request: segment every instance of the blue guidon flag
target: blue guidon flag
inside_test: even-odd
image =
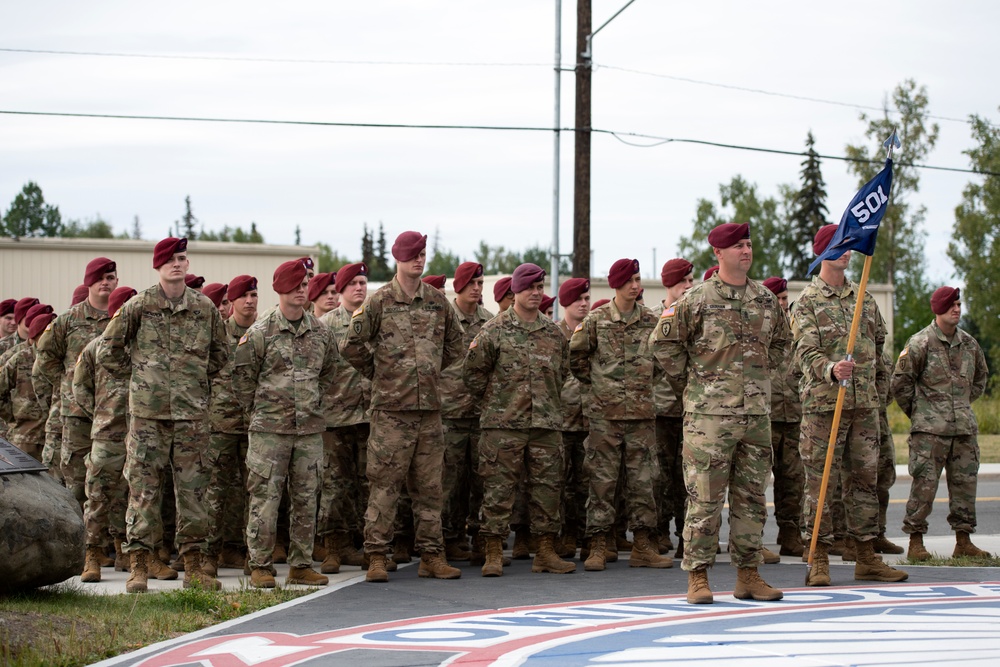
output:
[[[837,259],[847,251],[854,250],[869,256],[873,255],[880,223],[886,211],[892,180],[892,161],[890,157],[880,172],[862,187],[851,201],[844,213],[837,229],[826,250],[810,264],[808,272],[811,274],[822,261]]]

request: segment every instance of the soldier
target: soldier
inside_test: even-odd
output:
[[[210,299],[219,311],[221,319],[225,320],[230,317],[231,307],[231,303],[227,296],[228,284],[216,283],[206,284],[201,292]]]
[[[313,570],[311,557],[314,540],[319,471],[323,456],[322,433],[326,425],[321,409],[322,398],[328,386],[334,382],[338,352],[332,332],[304,309],[308,296],[309,284],[306,267],[301,260],[291,260],[280,265],[275,271],[272,286],[280,301],[269,316],[254,323],[240,339],[236,350],[232,382],[233,391],[239,402],[249,414],[249,447],[247,453],[249,512],[246,535],[252,587],[272,588],[276,585],[271,570],[271,558],[276,542],[278,508],[287,485],[290,504],[290,546],[288,557],[290,568],[285,584],[328,585],[329,579]]]
[[[678,545],[675,557],[683,557],[683,532],[686,494],[683,476],[682,448],[683,440],[683,408],[679,395],[675,394],[669,382],[656,365],[654,369],[654,405],[656,416],[655,432],[660,470],[660,483],[657,495],[659,515],[658,524],[658,546],[662,554],[672,549],[670,522],[674,521]],[[657,317],[693,286],[694,265],[682,257],[666,261],[661,270],[661,282],[667,290],[667,295],[658,308],[652,311]]]
[[[538,311],[550,319],[552,319],[554,311],[554,305],[557,298],[543,294]]]
[[[466,531],[473,536],[477,563],[483,557],[482,540],[478,538],[481,506],[483,495],[483,481],[478,472],[479,455],[481,399],[476,392],[470,392],[463,380],[462,360],[458,360],[441,372],[442,422],[445,446],[442,485],[443,505],[442,524],[446,548],[446,556],[449,561],[470,560],[474,554],[469,552]],[[480,305],[484,282],[484,271],[481,264],[474,262],[464,262],[457,267],[452,286],[456,294],[451,305],[464,330],[463,345],[466,350],[486,322],[493,318],[493,314]]]
[[[657,520],[654,490],[658,484],[653,397],[653,362],[648,339],[657,320],[648,308],[634,303],[642,284],[638,259],[621,259],[612,264],[607,281],[615,293],[615,299],[605,306],[592,311],[575,329],[570,342],[571,371],[591,392],[584,406],[590,424],[585,463],[589,480],[586,533],[590,540],[590,553],[584,564],[587,571],[605,570],[606,549],[615,545],[616,490],[621,484],[633,540],[629,567],[672,568],[670,556],[660,556],[650,540],[650,532],[656,530]]]
[[[89,295],[89,286],[85,284],[81,284],[74,289],[71,300],[71,307],[88,299]]]
[[[438,387],[441,369],[450,366],[461,354],[462,326],[443,294],[419,281],[426,261],[426,236],[413,231],[401,233],[391,249],[398,266],[392,281],[374,293],[353,315],[350,330],[340,347],[344,358],[373,382],[367,469],[370,493],[365,519],[365,550],[370,560],[366,581],[387,581],[386,555],[391,541],[400,490],[405,481],[412,499],[415,524],[415,546],[422,554],[418,573],[421,577],[460,578],[461,571],[446,564],[441,523],[441,471],[444,449]]]
[[[63,426],[62,446],[60,464],[65,486],[73,493],[82,508],[86,500],[86,457],[90,450],[92,424],[84,410],[74,401],[72,387],[74,367],[85,346],[104,331],[110,319],[107,314],[109,296],[118,285],[116,262],[104,257],[97,257],[86,266],[84,283],[89,289],[88,298],[58,316],[38,342],[33,378],[36,396],[49,396],[57,387],[60,404],[59,411]]]
[[[502,541],[508,533],[516,488],[524,476],[527,480],[531,533],[539,539],[531,572],[569,573],[575,571],[575,564],[561,560],[554,551],[554,540],[559,530],[563,459],[560,431],[562,424],[560,394],[565,377],[569,375],[567,342],[553,322],[540,315],[539,309],[544,287],[545,271],[536,265],[526,262],[513,271],[511,288],[515,295],[514,305],[484,325],[469,346],[463,369],[465,383],[473,394],[482,397],[479,473],[484,485],[481,532],[485,538],[486,556],[481,575],[490,577],[503,575]]]
[[[7,341],[17,332],[17,326],[14,316],[14,308],[17,303],[17,299],[7,299],[0,302],[0,353],[6,350]]]
[[[720,265],[715,265],[706,270],[703,276],[703,282],[707,282],[710,278],[718,273],[720,269]]]
[[[806,477],[803,525],[803,539],[811,538],[839,385],[843,382],[846,387],[834,456],[834,466],[840,473],[848,533],[856,544],[855,579],[892,582],[906,580],[908,573],[888,567],[873,551],[878,529],[877,469],[878,449],[878,400],[876,374],[886,335],[885,323],[873,298],[866,292],[863,296],[862,316],[852,360],[846,360],[846,350],[858,293],[857,286],[845,277],[852,253],[848,250],[839,259],[823,260],[819,273],[803,291],[795,305],[792,326],[795,339],[795,360],[803,374],[800,384],[802,415],[800,449]],[[825,505],[816,548],[806,584],[812,586],[830,586],[828,553],[834,540],[832,515]],[[825,251],[836,230],[837,225],[826,225],[815,234],[813,249],[816,256]]]
[[[149,562],[161,529],[161,481],[165,467],[172,467],[177,513],[176,539],[185,565],[184,587],[197,581],[207,588],[219,589],[220,583],[203,568],[203,556],[207,551],[212,518],[204,500],[211,476],[210,464],[203,455],[209,445],[208,411],[210,382],[228,361],[225,333],[219,313],[209,299],[185,286],[184,277],[189,264],[186,239],[169,237],[158,242],[154,248],[153,267],[159,273],[159,282],[136,295],[118,311],[99,342],[95,359],[111,373],[123,378],[131,374],[129,397],[131,420],[126,441],[126,461],[124,472],[130,490],[126,520],[127,543],[122,550],[130,556],[130,575],[126,584],[126,592],[146,592]]]
[[[336,272],[316,274],[309,282],[308,300],[314,304],[313,315],[318,319],[339,307],[340,303],[340,296],[336,289]]]
[[[766,512],[765,490],[771,458],[770,413],[770,377],[782,361],[789,338],[788,325],[772,292],[747,277],[753,258],[749,224],[725,223],[714,228],[707,237],[720,268],[718,272],[686,293],[663,312],[651,338],[656,356],[677,396],[682,396],[684,412],[683,465],[688,497],[684,529],[683,569],[688,572],[688,604],[713,603],[707,572],[716,560],[722,511],[728,488],[729,508],[729,549],[732,563],[738,570],[735,598],[770,601],[782,599],[782,592],[769,586],[757,572],[762,560],[762,535]]]
[[[32,368],[35,360],[37,340],[55,317],[52,307],[44,304],[35,304],[26,315],[28,341],[20,343],[4,354],[5,360],[0,365],[0,422],[6,422],[8,431],[5,435],[9,442],[36,459],[40,459],[44,442],[44,427],[46,412],[35,396],[31,380]]]
[[[591,304],[591,312],[607,304],[612,300],[608,299],[600,299]]]
[[[443,292],[446,284],[447,276],[444,274],[440,275],[432,275],[424,276],[421,281]]]
[[[510,288],[512,279],[509,275],[498,279],[493,288],[494,299],[498,306],[498,314],[505,311],[513,305],[514,295]]]
[[[801,402],[799,396],[799,386],[802,373],[794,358],[789,341],[785,356],[771,379],[771,406],[770,415],[771,427],[772,467],[774,483],[774,517],[779,529],[777,540],[780,555],[802,556],[804,552],[801,536],[802,497],[805,481],[802,461],[799,449],[801,413]],[[789,315],[789,306],[787,280],[780,277],[770,277],[761,283],[774,294],[787,322]],[[780,561],[780,557],[764,547],[764,563]]]
[[[912,560],[928,560],[930,556],[923,544],[942,470],[946,470],[949,499],[948,522],[957,535],[953,557],[990,557],[989,553],[975,546],[969,537],[976,527],[976,496],[979,465],[978,426],[971,404],[983,394],[989,376],[984,353],[975,339],[958,326],[961,316],[960,288],[946,287],[937,288],[930,300],[934,319],[931,324],[911,337],[897,360],[892,380],[892,393],[903,412],[912,420],[909,439],[909,471],[913,479],[902,529],[911,536],[907,555]]]
[[[204,277],[193,274],[186,274],[184,280],[186,286],[191,289],[198,292],[202,292],[205,281]]]

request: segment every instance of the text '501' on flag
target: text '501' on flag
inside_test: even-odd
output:
[[[892,159],[887,159],[884,167],[880,172],[863,186],[851,201],[844,213],[837,229],[826,250],[809,265],[809,274],[823,261],[837,259],[847,251],[854,250],[869,256],[873,255],[880,223],[886,211],[892,180]]]

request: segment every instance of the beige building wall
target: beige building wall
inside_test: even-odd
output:
[[[87,262],[96,257],[106,256],[117,263],[120,284],[141,290],[157,282],[158,276],[151,263],[155,241],[96,239],[35,238],[15,240],[0,237],[0,299],[34,296],[61,312],[69,307],[73,290],[82,282]],[[236,275],[249,274],[258,278],[261,312],[277,303],[277,297],[271,288],[274,269],[282,262],[308,255],[315,260],[318,256],[316,247],[195,241],[189,244],[190,272],[205,277],[206,281],[227,283]]]

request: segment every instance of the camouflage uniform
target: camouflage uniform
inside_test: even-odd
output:
[[[209,438],[208,417],[210,380],[225,366],[228,358],[224,327],[218,310],[208,298],[187,287],[179,299],[167,299],[158,283],[134,296],[115,314],[98,344],[96,360],[115,376],[130,377],[129,404],[132,417],[126,441],[125,475],[130,490],[126,516],[127,552],[140,551],[152,552],[162,531],[161,506],[163,468],[172,468],[176,507],[176,537],[181,555],[194,551],[207,552],[212,520],[206,497],[211,478],[212,457],[207,455]]]
[[[959,328],[950,341],[934,322],[912,336],[897,360],[892,379],[892,393],[904,413],[911,418],[909,470],[913,479],[902,530],[907,533],[926,533],[942,469],[946,470],[949,496],[949,524],[955,532],[973,533],[977,524],[975,505],[980,454],[977,438],[978,424],[971,405],[984,391],[989,376],[984,354],[976,340]]]
[[[771,423],[772,469],[774,480],[774,517],[779,528],[789,531],[796,536],[800,534],[803,492],[805,485],[804,469],[800,452],[800,427],[802,416],[799,388],[802,373],[794,358],[790,340],[785,357],[772,377],[770,419]]]
[[[123,474],[126,451],[125,441],[128,430],[128,383],[124,378],[114,376],[95,361],[99,336],[86,345],[75,366],[72,387],[75,402],[92,421],[91,437],[93,446],[86,460],[87,469],[86,484],[87,499],[84,509],[87,546],[106,547],[110,536],[117,543],[124,542],[127,489]]]
[[[849,281],[843,287],[833,287],[816,275],[796,302],[792,324],[795,341],[795,360],[804,375],[799,385],[803,412],[800,447],[806,478],[802,528],[804,541],[811,538],[839,385],[832,374],[835,363],[844,359],[856,302],[857,285]],[[879,439],[876,374],[886,335],[885,323],[873,298],[865,293],[861,320],[853,356],[856,366],[846,388],[830,480],[834,483],[839,470],[845,507],[848,536],[860,542],[874,540],[878,533],[877,470]],[[818,539],[829,546],[834,540],[834,526],[828,493]]]
[[[616,520],[615,493],[620,481],[624,482],[624,495],[629,518],[629,528],[656,530],[657,518],[654,493],[658,480],[653,397],[653,361],[648,339],[657,320],[647,308],[637,303],[626,319],[612,301],[590,313],[575,330],[570,342],[570,361],[573,374],[591,391],[584,408],[591,425],[585,464],[589,480],[589,495],[587,503],[587,536],[610,531]],[[625,478],[619,480],[624,459]]]
[[[256,321],[238,341],[232,373],[232,387],[236,398],[249,413],[249,446],[247,454],[249,509],[246,537],[250,568],[270,567],[276,539],[278,508],[287,484],[290,509],[290,546],[287,560],[291,567],[311,567],[320,471],[323,459],[322,433],[327,422],[321,408],[324,394],[336,376],[337,346],[332,332],[308,312],[293,326],[277,308],[266,319]]]
[[[425,554],[443,553],[441,471],[444,449],[440,412],[439,380],[441,369],[449,366],[462,355],[462,326],[445,296],[434,288],[422,283],[411,300],[395,278],[376,292],[353,314],[350,331],[341,344],[340,353],[357,369],[372,381],[371,432],[368,443],[367,475],[370,487],[369,501],[365,516],[365,551],[372,554],[386,554],[392,538],[400,490],[405,480],[411,495],[416,526],[415,547]]]
[[[664,311],[651,337],[654,354],[676,394],[682,396],[684,413],[683,465],[688,498],[683,536],[685,548],[682,569],[692,572],[714,564],[718,544],[722,510],[729,489],[729,549],[734,567],[754,568],[762,564],[762,533],[766,515],[765,487],[771,462],[770,405],[771,379],[783,360],[789,339],[788,324],[773,294],[757,282],[749,279],[743,291],[725,285],[717,274],[693,288]]]
[[[33,366],[35,359],[35,347],[28,343],[19,343],[10,350],[11,354],[5,354],[6,360],[0,367],[0,419],[8,425],[9,429],[6,437],[9,442],[36,459],[40,459],[44,442],[44,426],[46,415],[35,395],[31,380]]]
[[[585,538],[586,522],[586,504],[589,491],[589,481],[586,475],[585,459],[586,453],[586,442],[589,435],[589,421],[584,413],[584,404],[589,393],[589,388],[584,386],[572,373],[566,373],[561,393],[562,413],[562,435],[564,459],[563,464],[563,496],[561,506],[564,536],[580,539]],[[557,325],[567,342],[571,339],[573,332],[564,320],[560,320]]]
[[[74,401],[72,387],[74,368],[77,360],[86,345],[103,332],[109,321],[107,311],[95,308],[87,301],[83,301],[56,317],[38,339],[33,379],[36,394],[42,396],[58,388],[60,406],[59,411],[63,425],[63,434],[60,464],[65,486],[70,489],[82,507],[86,500],[86,457],[90,450],[92,424],[80,406]]]
[[[654,406],[656,417],[656,439],[660,473],[660,484],[656,495],[658,510],[658,533],[669,538],[671,519],[675,522],[677,537],[682,535],[687,494],[684,482],[682,453],[683,443],[683,413],[682,402],[662,372],[658,364],[654,364]],[[666,308],[660,303],[650,311],[658,318]]]
[[[480,407],[481,397],[468,389],[462,379],[463,369],[461,359],[441,372],[442,421],[445,446],[442,488],[444,507],[442,515],[443,533],[446,541],[462,539],[467,529],[473,534],[479,530],[479,514],[483,499],[483,478],[479,475]],[[486,322],[494,315],[480,305],[472,316],[465,314],[453,300],[452,305],[464,329],[463,348],[467,349]]]
[[[887,408],[892,401],[891,388],[892,370],[893,362],[888,350],[883,349],[876,375],[876,382],[879,401],[879,444],[877,470],[877,496],[879,505],[878,526],[880,535],[885,535],[887,510],[890,498],[890,490],[896,481],[895,454],[892,432],[888,422]]]
[[[508,534],[515,492],[520,480],[526,476],[529,499],[529,519],[531,532],[538,535],[558,533],[561,524],[559,507],[561,501],[563,457],[560,430],[563,424],[560,395],[565,378],[569,375],[568,343],[556,325],[546,317],[540,316],[533,322],[524,322],[511,307],[485,324],[470,345],[463,367],[464,380],[471,394],[482,398],[479,474],[483,482],[482,531],[483,536],[504,537]]]
[[[15,332],[0,339],[0,369],[2,369],[6,359],[10,358],[9,350],[15,346],[22,342],[16,331]],[[4,417],[0,416],[0,437],[8,438],[9,432],[8,427]]]

